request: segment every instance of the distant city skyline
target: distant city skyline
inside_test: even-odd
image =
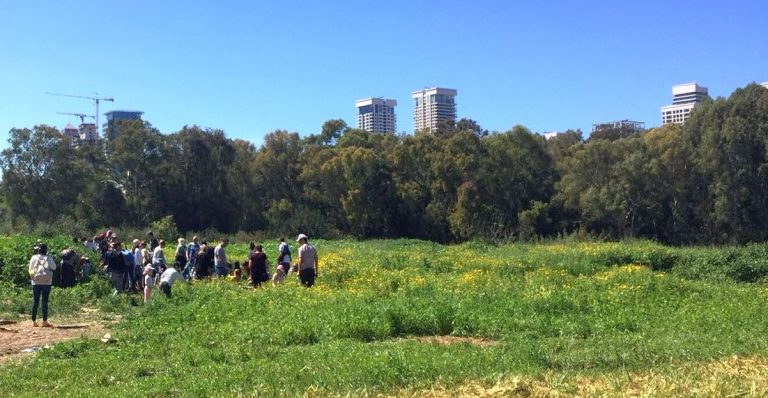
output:
[[[319,133],[325,120],[342,119],[350,126],[356,126],[355,99],[384,97],[398,102],[397,132],[413,133],[412,92],[421,88],[450,87],[458,90],[456,119],[471,118],[490,131],[506,131],[519,124],[539,133],[580,128],[587,136],[593,124],[614,120],[642,121],[649,128],[660,126],[659,108],[670,103],[670,86],[694,81],[707,86],[711,97],[726,96],[741,86],[768,81],[768,2],[707,0],[694,3],[653,0],[635,4],[605,1],[577,2],[500,2],[495,0],[427,2],[397,1],[367,4],[365,14],[353,2],[316,3],[291,0],[280,2],[171,3],[137,0],[131,3],[29,0],[4,2],[0,20],[0,134],[0,148],[5,147],[9,129],[45,124],[61,129],[68,123],[78,125],[79,118],[58,112],[95,115],[93,100],[46,95],[51,92],[114,98],[114,102],[101,102],[100,117],[110,110],[137,109],[162,133],[174,133],[187,124],[223,130],[229,138],[245,139],[261,146],[264,135],[280,128],[304,136]]]

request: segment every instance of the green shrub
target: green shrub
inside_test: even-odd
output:
[[[163,239],[169,242],[172,242],[180,236],[177,226],[172,215],[169,215],[162,218],[151,223],[149,229],[153,231],[155,236],[159,239]]]

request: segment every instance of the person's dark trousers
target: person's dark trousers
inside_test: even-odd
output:
[[[120,293],[124,291],[123,287],[124,285],[124,277],[125,279],[124,273],[116,272],[112,271],[110,276],[113,287],[115,290],[115,294]]]
[[[33,302],[31,312],[32,320],[36,322],[37,316],[37,312],[40,301],[42,295],[42,320],[45,321],[47,320],[49,295],[51,290],[51,285],[32,285],[33,293]]]
[[[171,298],[171,286],[170,284],[166,282],[162,282],[160,285],[161,291],[164,293],[167,298]]]
[[[187,280],[191,279],[192,275],[192,270],[194,269],[195,265],[195,259],[191,259],[193,260],[188,261],[185,266],[182,272],[182,277],[186,280]]]
[[[311,287],[314,285],[316,274],[314,268],[308,268],[299,271],[299,277],[301,284],[307,287]]]
[[[124,275],[123,286],[123,290],[126,291],[135,291],[134,280],[133,270],[131,266],[130,268]]]
[[[143,291],[144,285],[142,270],[140,266],[134,266],[134,277],[135,285],[138,291]]]

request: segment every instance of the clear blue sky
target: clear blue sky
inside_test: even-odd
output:
[[[115,103],[102,103],[101,113],[115,109],[137,109],[163,133],[173,133],[185,125],[220,128],[230,137],[246,139],[260,146],[266,133],[282,128],[305,135],[318,132],[324,120],[340,118],[355,126],[354,100],[377,95],[397,100],[398,131],[412,132],[412,91],[433,85],[458,89],[458,115],[476,120],[487,130],[504,131],[519,123],[536,132],[581,128],[587,134],[593,123],[623,119],[644,121],[649,128],[659,124],[659,107],[671,102],[671,85],[695,81],[709,88],[711,96],[725,96],[747,83],[768,81],[768,1],[518,1],[455,0],[441,1],[198,1],[176,2],[161,0],[106,1],[74,1],[0,0],[0,146],[5,146],[9,129],[44,124],[60,127],[80,120],[56,112],[94,113],[91,101],[45,95],[49,92],[115,97]]]

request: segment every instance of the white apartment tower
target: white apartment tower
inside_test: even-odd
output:
[[[368,98],[355,101],[357,109],[357,128],[372,132],[379,133],[396,132],[396,117],[394,108],[397,104],[396,100],[380,98]]]
[[[704,99],[708,97],[708,89],[695,83],[674,85],[672,89],[673,97],[673,101],[672,105],[668,105],[661,108],[662,125],[673,123],[680,124],[684,123],[689,117],[692,110],[701,103]]]
[[[415,91],[411,94],[414,101],[414,114],[413,118],[414,126],[414,132],[424,130],[432,130],[437,126],[439,122],[446,120],[456,120],[456,108],[455,97],[457,94],[457,90],[453,89],[433,87]]]

